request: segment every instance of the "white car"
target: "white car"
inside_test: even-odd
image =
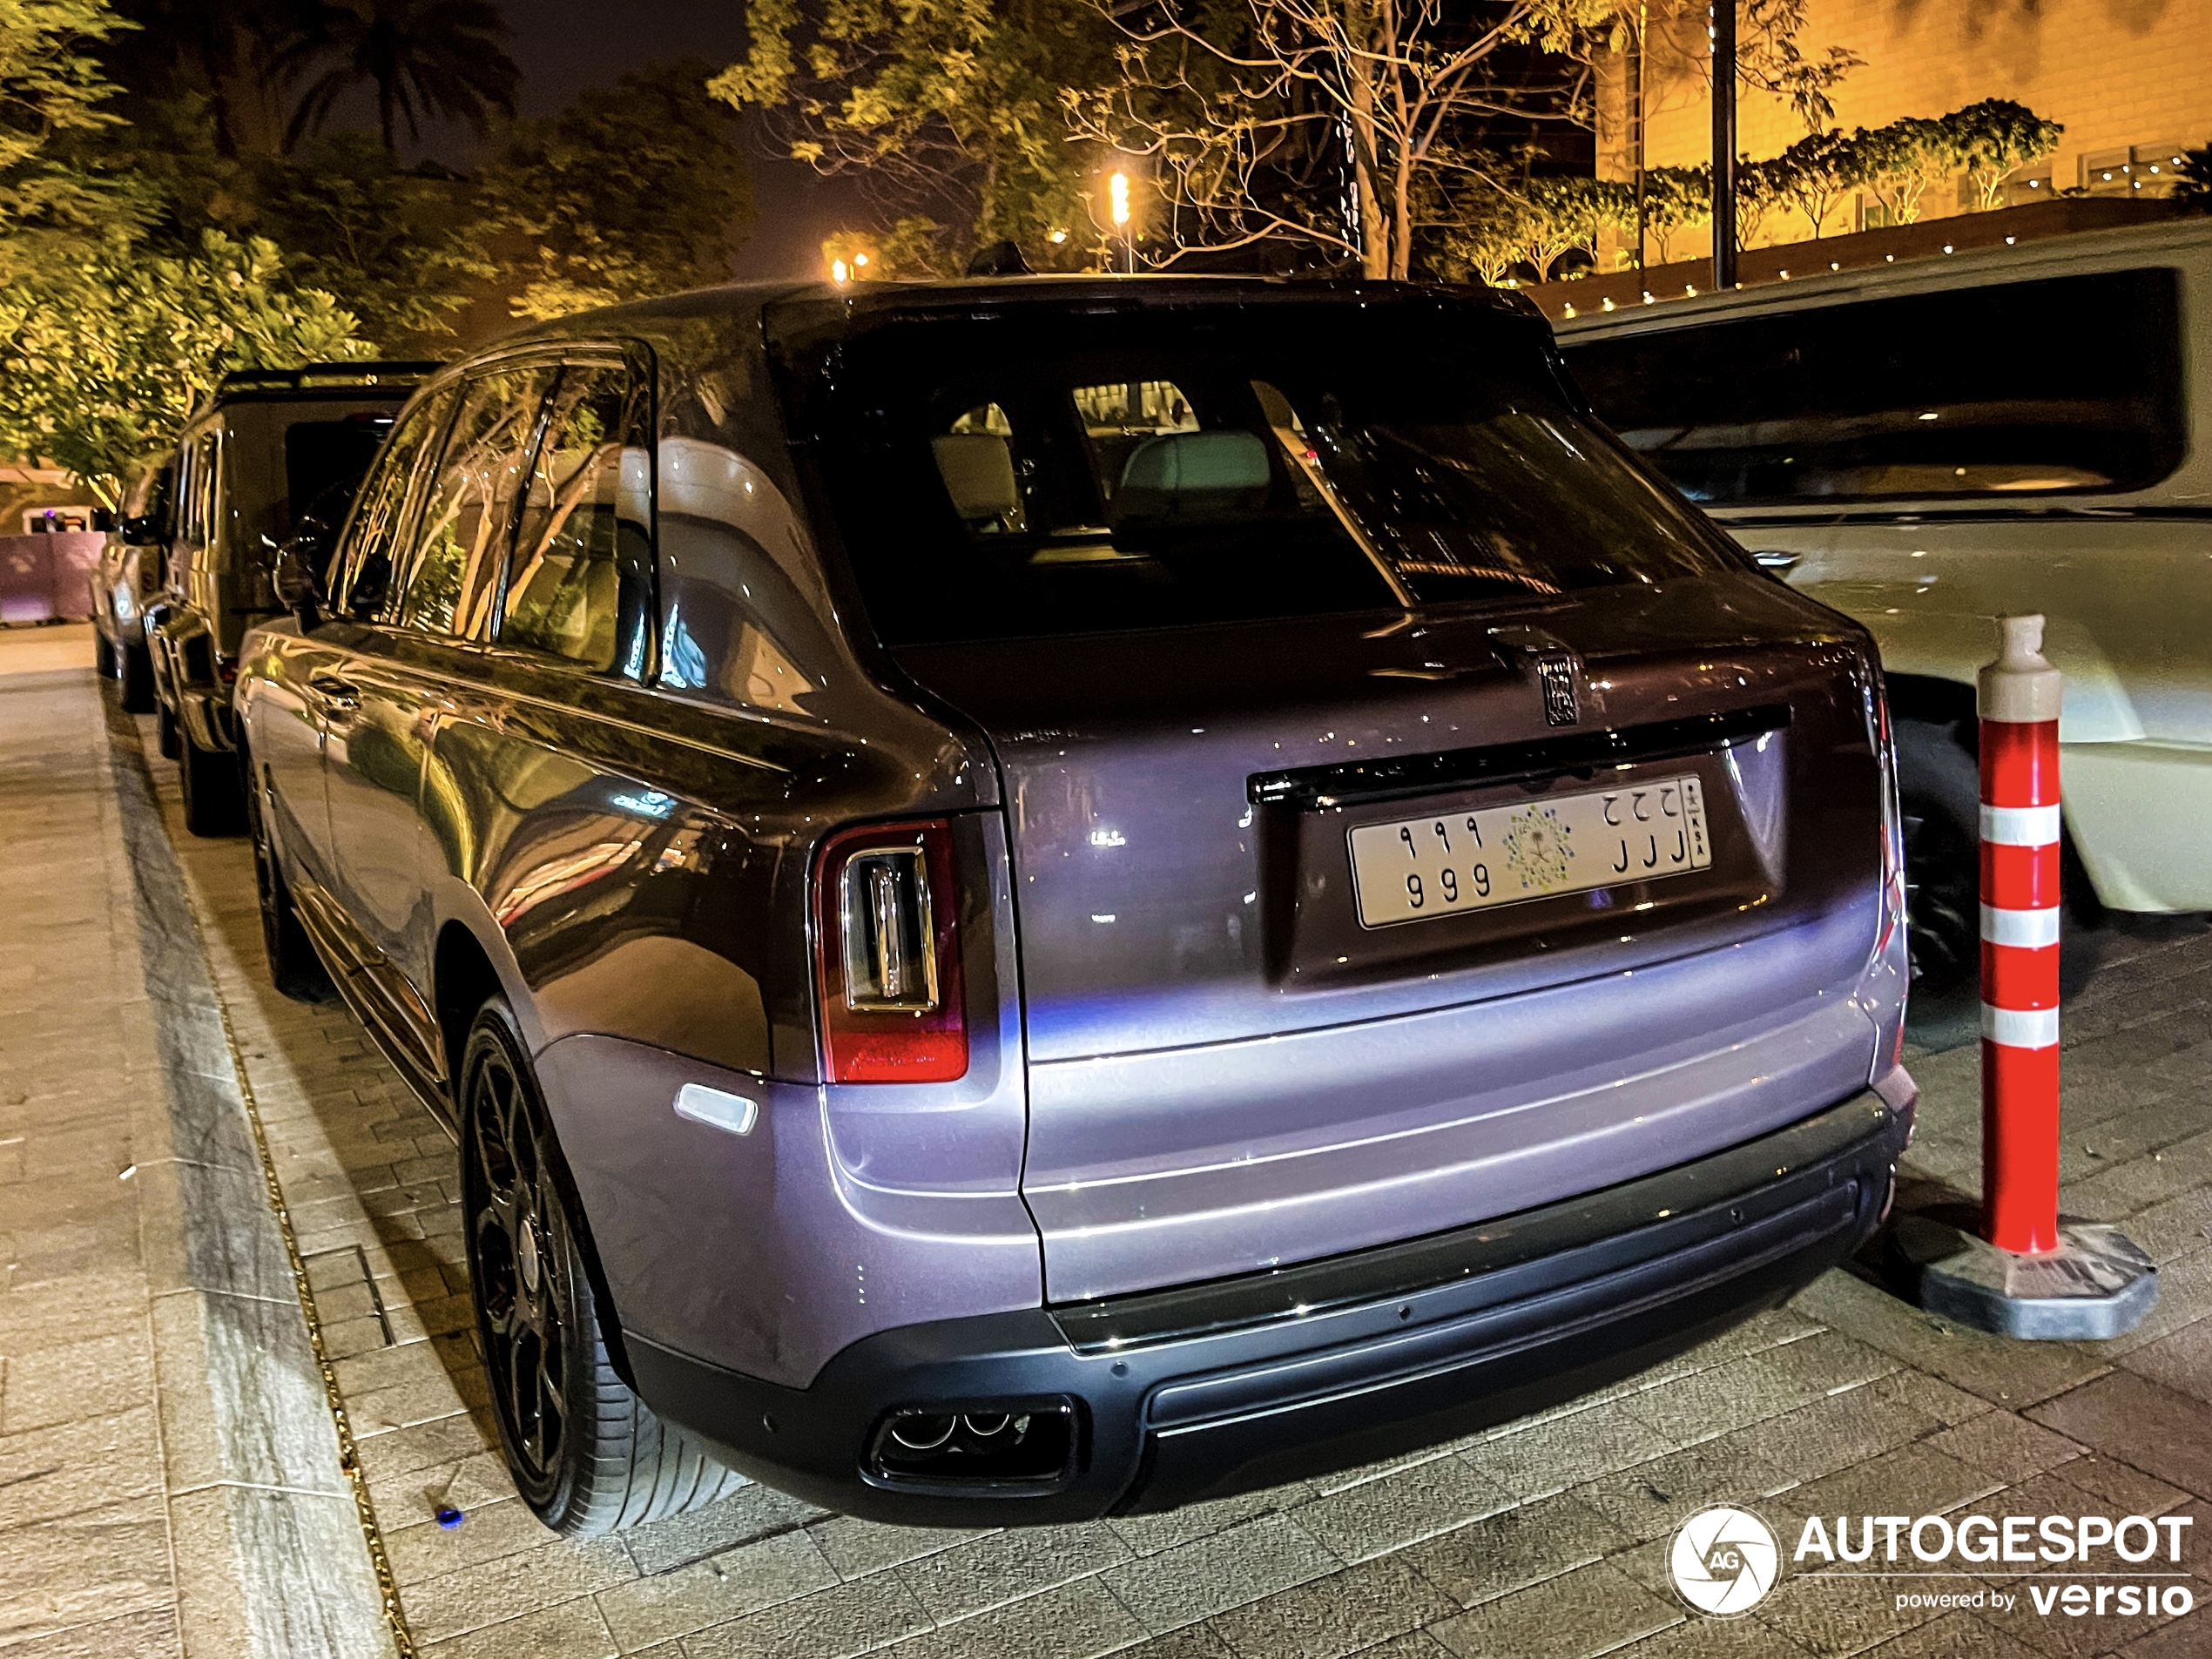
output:
[[[2202,388],[2212,386],[2212,220],[2201,218],[2033,242],[1598,314],[1561,325],[1559,344],[1598,415],[1785,580],[1865,624],[1882,648],[1898,736],[1912,887],[1916,979],[1928,990],[1964,982],[1977,961],[1974,675],[1995,651],[1994,616],[2040,611],[2048,617],[2046,652],[2067,676],[2060,735],[2071,914],[2094,905],[2137,914],[2212,911],[2212,452]]]

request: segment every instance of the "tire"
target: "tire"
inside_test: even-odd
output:
[[[182,798],[186,826],[194,836],[212,838],[236,834],[244,827],[242,793],[234,755],[201,750],[185,732],[180,732],[179,762]]]
[[[174,760],[180,758],[181,733],[173,712],[165,705],[158,709],[158,752],[164,759]]]
[[[115,649],[104,633],[99,631],[96,625],[95,638],[95,672],[103,678],[117,678],[116,656]]]
[[[1979,962],[1979,783],[1978,761],[1964,745],[1959,726],[1900,718],[1895,724],[1906,869],[1908,941],[1912,963],[1912,992],[1914,999],[1959,1000],[1978,986]],[[2094,934],[2102,911],[2069,840],[2061,851],[2060,1000],[2071,999],[2086,983],[2096,967],[2102,941]]]
[[[254,858],[258,904],[271,983],[287,999],[307,1003],[326,1002],[336,993],[334,985],[299,918],[271,840],[260,789],[249,787],[246,792],[248,825]]]
[[[1972,986],[1978,978],[1979,954],[1979,775],[1977,760],[1959,743],[1952,726],[1900,718],[1894,723],[1905,860],[1907,924],[1913,995],[1942,997]]]
[[[120,661],[121,703],[125,712],[138,714],[152,712],[156,705],[151,654],[145,647],[125,644],[117,652]]]
[[[682,1430],[664,1422],[628,1387],[612,1365],[587,1258],[589,1238],[517,1026],[503,997],[488,1001],[471,1028],[461,1069],[462,1150],[465,1247],[479,1334],[502,1452],[521,1496],[543,1522],[565,1537],[588,1538],[693,1510],[729,1494],[744,1483]]]

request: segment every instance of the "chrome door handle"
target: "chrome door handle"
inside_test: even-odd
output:
[[[1802,559],[1802,555],[1783,550],[1754,550],[1752,556],[1762,568],[1779,573],[1790,571]]]
[[[322,671],[310,674],[307,684],[330,707],[347,709],[357,708],[361,701],[361,692],[357,685],[334,674]]]

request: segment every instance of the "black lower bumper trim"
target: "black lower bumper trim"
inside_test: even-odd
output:
[[[1054,1312],[1038,1309],[902,1327],[866,1338],[834,1357],[808,1388],[790,1389],[728,1372],[630,1334],[638,1390],[658,1412],[711,1441],[734,1467],[813,1502],[868,1518],[928,1525],[1039,1524],[1176,1506],[1398,1454],[1570,1399],[1647,1367],[1785,1298],[1855,1250],[1877,1224],[1910,1120],[1867,1091],[1772,1136],[1590,1197],[1422,1241],[1334,1259],[1303,1269],[1386,1292],[1280,1317],[1233,1319],[1189,1328],[1190,1300],[1174,1305],[1178,1330],[1134,1341],[1088,1333],[1079,1347]],[[1009,1398],[1048,1396],[1076,1401],[1079,1447],[1069,1478],[1055,1489],[1010,1495],[913,1490],[868,1477],[860,1464],[872,1429],[892,1410],[985,1411]],[[1505,1251],[1439,1278],[1437,1249],[1488,1250]],[[1197,1288],[1217,1312],[1238,1309],[1244,1282]],[[1116,1308],[1152,1312],[1157,1298],[1124,1298]]]

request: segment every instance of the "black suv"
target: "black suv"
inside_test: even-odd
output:
[[[229,709],[240,639],[254,623],[281,613],[270,577],[276,550],[309,521],[338,523],[399,408],[437,363],[366,361],[243,371],[228,375],[179,435],[170,497],[165,590],[145,611],[145,631],[165,753],[179,759],[187,825],[197,835],[221,834],[242,828]]]

